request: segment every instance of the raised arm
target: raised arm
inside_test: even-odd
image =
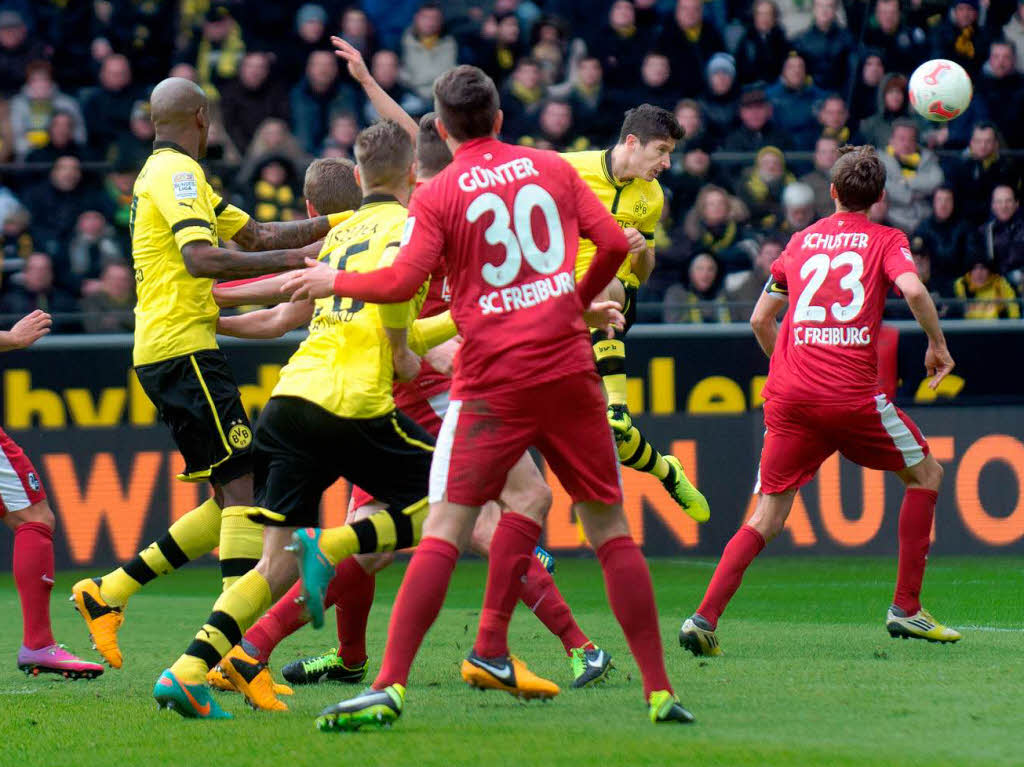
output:
[[[335,55],[346,62],[349,74],[363,89],[367,97],[382,119],[392,120],[401,126],[415,142],[418,134],[418,124],[408,113],[383,90],[370,73],[360,52],[356,48],[340,37],[332,36],[331,41],[335,48]]]
[[[200,240],[187,243],[181,249],[185,266],[191,276],[199,278],[230,279],[252,277],[294,269],[304,266],[307,258],[314,259],[321,249],[318,241],[311,244],[293,249],[275,249],[256,252],[243,252],[226,249]]]
[[[297,303],[284,303],[272,308],[255,311],[235,316],[218,317],[217,332],[222,335],[240,338],[255,339],[267,339],[276,338],[309,322],[314,312],[313,302],[299,302]]]
[[[0,331],[0,352],[10,351],[27,348],[40,338],[49,333],[52,325],[52,319],[50,315],[40,310],[36,310],[21,319],[8,331]]]
[[[953,370],[955,364],[948,350],[934,303],[927,289],[914,272],[905,272],[896,278],[895,283],[903,295],[915,318],[928,337],[928,346],[925,357],[925,366],[928,374],[932,379],[929,385],[932,390],[936,389],[943,378]]]

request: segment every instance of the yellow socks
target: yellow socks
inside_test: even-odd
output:
[[[352,555],[397,550],[414,546],[421,539],[423,522],[429,511],[429,502],[425,498],[396,513],[388,509],[376,512],[365,519],[349,524],[322,530],[319,546],[331,564],[335,564]]]
[[[636,427],[631,422],[628,428],[623,434],[616,433],[616,445],[620,463],[636,470],[653,474],[660,480],[665,480],[671,470],[663,456],[650,445]]]
[[[602,379],[606,393],[609,405],[618,405],[625,406],[627,402],[627,382],[625,370],[625,345],[622,340],[605,338],[603,332],[597,331],[592,336],[593,347],[598,372]]]
[[[142,586],[158,577],[169,573],[190,561],[212,551],[217,546],[221,523],[221,510],[214,499],[209,499],[177,520],[160,539],[152,543],[126,565],[106,575],[101,579],[100,592],[104,601],[113,606],[123,606]]]
[[[251,520],[248,516],[251,507],[241,506],[226,507],[222,512],[219,543],[219,553],[222,578],[222,587],[225,591],[240,577],[254,568],[262,555],[263,533],[263,526]]]

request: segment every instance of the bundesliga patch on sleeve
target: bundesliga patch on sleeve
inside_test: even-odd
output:
[[[174,195],[176,200],[180,200],[195,199],[198,195],[198,184],[195,174],[191,172],[182,172],[174,174],[172,180]]]

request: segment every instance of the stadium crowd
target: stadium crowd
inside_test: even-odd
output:
[[[979,0],[510,0],[430,2],[419,0],[325,0],[316,4],[285,0],[5,0],[0,3],[0,265],[0,315],[22,315],[38,307],[57,314],[57,332],[130,331],[134,298],[129,229],[133,183],[153,143],[147,93],[168,73],[198,81],[215,105],[206,169],[213,186],[262,221],[305,216],[300,181],[313,156],[351,157],[355,135],[377,115],[330,48],[329,35],[340,34],[362,52],[379,84],[414,117],[430,110],[433,79],[457,63],[474,63],[492,75],[501,92],[505,140],[563,151],[609,146],[616,140],[623,110],[645,101],[673,110],[686,133],[661,181],[668,199],[657,237],[657,267],[642,291],[642,321],[721,322],[745,320],[788,236],[830,212],[829,173],[842,143],[877,145],[888,171],[887,201],[872,208],[871,217],[907,232],[918,271],[946,317],[1019,317],[1024,274],[1024,213],[1020,212],[1021,166],[1006,150],[1024,149],[1024,0]],[[976,94],[967,113],[949,124],[924,122],[909,110],[906,83],[916,65],[934,56],[958,61],[973,76]]]

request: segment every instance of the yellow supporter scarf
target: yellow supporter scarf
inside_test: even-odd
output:
[[[438,43],[440,38],[436,35],[429,36],[424,36],[419,38],[420,43],[424,48],[428,50],[432,50]]]
[[[292,189],[286,185],[276,187],[265,180],[258,180],[254,187],[256,201],[254,213],[256,218],[261,221],[288,220],[294,217],[291,210],[295,199]]]
[[[835,138],[839,143],[841,145],[848,143],[850,136],[850,129],[846,126],[842,126],[841,128],[837,129],[828,128],[828,127],[823,128],[822,137]]]
[[[696,43],[700,39],[702,32],[702,24],[699,24],[694,27],[690,28],[684,30],[684,33],[689,42]]]
[[[515,62],[513,51],[507,47],[500,45],[496,49],[496,58],[499,68],[504,71],[508,71],[511,70]]]
[[[534,104],[540,101],[543,95],[543,91],[540,87],[532,88],[528,88],[512,79],[511,88],[512,94],[520,101],[529,106]]]
[[[973,39],[974,35],[974,27],[967,27],[962,29],[954,44],[954,50],[962,56],[972,61],[975,56],[975,47]]]
[[[237,76],[239,65],[246,48],[237,22],[231,32],[216,51],[219,53],[214,64],[214,48],[210,42],[204,38],[199,42],[196,64],[196,68],[199,81],[210,98],[215,100],[219,98],[219,94],[212,82],[215,74],[218,79],[225,80],[233,79]]]
[[[921,154],[917,152],[906,155],[897,155],[891,145],[887,147],[887,153],[896,159],[900,166],[902,177],[908,179],[916,177],[917,170],[921,161]]]
[[[737,225],[735,221],[729,221],[721,237],[716,238],[712,232],[705,227],[700,237],[700,241],[704,248],[716,254],[729,247],[734,243],[737,232]]]

